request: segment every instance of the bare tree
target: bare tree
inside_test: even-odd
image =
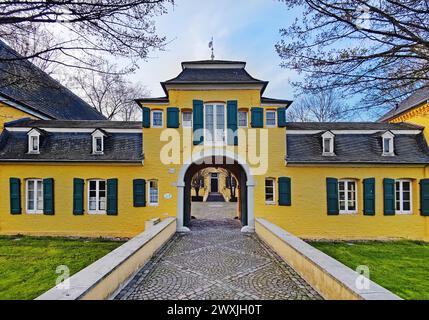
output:
[[[287,120],[293,122],[335,122],[352,118],[355,111],[346,104],[344,99],[337,94],[332,90],[325,91],[315,94],[310,94],[304,95],[290,107],[287,112]]]
[[[275,47],[282,60],[282,67],[293,69],[304,75],[304,80],[293,84],[306,92],[316,93],[331,89],[341,89],[349,94],[363,97],[364,107],[379,106],[396,103],[420,88],[429,86],[429,13],[429,6],[427,0],[381,0],[377,1],[359,0],[279,0],[284,2],[289,9],[299,10],[300,18],[295,20],[289,27],[281,30],[281,40]]]
[[[127,57],[130,61],[130,69],[135,67],[135,60],[146,58],[151,49],[161,49],[165,41],[165,37],[159,37],[156,32],[153,20],[154,16],[166,13],[168,4],[173,4],[173,0],[99,0],[95,1],[61,0],[40,1],[0,0],[0,38],[12,45],[26,42],[29,34],[44,32],[51,34],[52,38],[48,41],[29,50],[21,50],[22,57],[0,57],[0,60],[33,59],[65,66],[100,71],[101,64],[94,64],[93,57],[109,55],[115,57]]]
[[[204,189],[204,179],[206,172],[207,174],[207,169],[202,169],[195,173],[191,180],[191,189],[192,187],[195,191],[196,197],[199,198],[199,192],[203,187]]]
[[[150,95],[141,85],[135,85],[125,79],[125,75],[117,72],[116,66],[104,61],[104,66],[101,73],[94,71],[80,72],[75,74],[70,81],[70,86],[75,86],[78,94],[92,106],[110,120],[134,121],[140,118],[140,109],[134,99],[144,96]]]

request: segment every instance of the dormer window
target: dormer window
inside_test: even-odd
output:
[[[33,129],[28,132],[28,153],[33,154],[39,154],[40,152],[40,135],[41,135],[40,131],[36,129]]]
[[[106,135],[105,134],[102,130],[98,129],[92,133],[92,153],[95,154],[104,154],[104,139]]]
[[[383,152],[383,156],[394,156],[394,135],[392,132],[388,131],[382,135],[382,142]]]
[[[327,131],[322,135],[323,151],[323,155],[326,156],[333,156],[335,155],[334,150],[334,137],[335,137],[333,133],[329,131]]]

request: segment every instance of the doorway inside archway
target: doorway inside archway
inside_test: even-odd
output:
[[[190,165],[185,175],[184,206],[184,225],[187,227],[192,227],[192,222],[199,219],[208,220],[220,220],[231,219],[238,220],[242,226],[246,226],[248,221],[247,206],[247,176],[242,166],[235,161],[228,163],[225,158],[217,158],[213,157],[198,164],[194,163]]]

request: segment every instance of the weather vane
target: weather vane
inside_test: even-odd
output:
[[[209,47],[211,50],[211,60],[214,60],[215,57],[214,52],[214,44],[213,37],[212,37],[210,42],[209,43]]]

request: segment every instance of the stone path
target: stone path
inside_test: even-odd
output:
[[[245,235],[240,232],[241,227],[239,221],[228,218],[219,219],[217,215],[210,214],[211,211],[220,212],[223,208],[217,207],[208,207],[200,206],[198,210],[193,207],[194,212],[197,217],[203,214],[195,212],[202,209],[207,218],[193,220],[191,227],[192,232],[188,234],[176,234],[139,272],[133,280],[117,295],[116,299],[148,300],[179,299],[212,299],[216,300],[235,299],[322,299],[291,267],[284,262],[254,235]],[[235,206],[226,203],[225,211],[235,210]],[[218,219],[209,219],[214,216]]]

